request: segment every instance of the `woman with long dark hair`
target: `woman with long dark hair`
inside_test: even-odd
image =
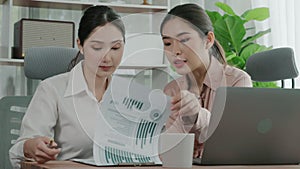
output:
[[[172,96],[172,100],[171,115],[166,126],[168,132],[188,132],[195,133],[195,141],[194,158],[201,155],[202,144],[205,139],[207,128],[209,124],[210,114],[215,95],[216,89],[221,86],[229,86],[252,87],[251,77],[245,72],[237,68],[227,65],[224,50],[215,38],[211,21],[205,11],[199,6],[195,4],[183,4],[175,7],[168,12],[161,25],[161,34],[164,45],[165,54],[171,64],[175,69],[178,74],[183,75],[178,79],[174,80],[167,84],[164,90],[165,94]]]

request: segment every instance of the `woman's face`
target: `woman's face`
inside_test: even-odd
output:
[[[179,18],[173,18],[165,23],[162,30],[162,39],[163,39],[165,55],[166,55],[169,61],[173,66],[178,74],[184,75],[196,69],[206,70],[210,62],[209,55],[209,49],[212,45],[211,40],[205,36],[201,38],[198,32],[188,23]]]
[[[99,77],[106,77],[111,75],[115,71],[119,64],[120,64],[124,49],[124,40],[121,31],[117,27],[109,23],[103,26],[95,28],[95,29],[85,41],[83,46],[79,45],[80,51],[84,56],[85,59],[84,64],[84,70],[91,75]]]

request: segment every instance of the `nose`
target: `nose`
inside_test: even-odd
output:
[[[176,40],[174,40],[173,44],[172,53],[176,56],[178,56],[182,54],[180,43]]]
[[[105,63],[109,63],[111,59],[112,55],[111,57],[111,53],[110,50],[108,51],[101,57],[99,62]]]

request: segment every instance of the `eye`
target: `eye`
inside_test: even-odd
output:
[[[184,43],[189,41],[191,39],[189,38],[185,38],[179,41],[182,43]]]
[[[163,41],[165,47],[166,46],[170,46],[171,44],[172,43],[166,40]]]
[[[170,46],[172,44],[170,43],[164,43],[164,46]]]
[[[110,49],[114,50],[117,50],[121,48],[121,44],[118,44],[114,46]]]
[[[102,47],[92,47],[93,50],[98,51],[102,50]]]

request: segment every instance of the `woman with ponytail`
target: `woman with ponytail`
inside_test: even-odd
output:
[[[20,136],[9,152],[11,163],[14,169],[20,168],[20,161],[27,159],[33,160],[39,163],[44,163],[51,160],[67,160],[75,158],[84,159],[92,159],[93,155],[93,140],[96,115],[100,110],[101,100],[111,81],[111,76],[120,64],[124,49],[125,37],[125,28],[120,17],[112,8],[105,6],[92,6],[85,10],[79,24],[77,44],[79,49],[78,55],[74,59],[71,66],[71,71],[48,78],[40,83],[25,114],[22,122]],[[83,61],[77,58],[84,55]]]
[[[202,8],[195,4],[185,4],[177,6],[170,10],[162,22],[160,30],[164,46],[165,55],[178,74],[182,75],[181,77],[172,81],[165,86],[164,92],[172,98],[171,114],[166,125],[167,132],[174,132],[195,133],[194,157],[199,157],[201,154],[202,147],[206,135],[215,94],[217,88],[223,86],[252,87],[251,78],[247,73],[237,68],[227,65],[223,49],[215,38],[211,21],[207,14]]]

